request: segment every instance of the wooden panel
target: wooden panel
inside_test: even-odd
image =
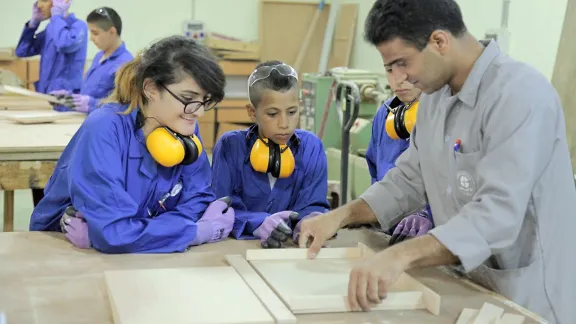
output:
[[[220,108],[218,111],[218,116],[217,120],[221,123],[253,123],[249,116],[245,108]]]
[[[567,131],[567,140],[571,154],[573,170],[576,170],[576,91],[573,90],[576,83],[576,44],[573,40],[576,27],[576,0],[568,0],[564,24],[555,63],[552,79],[552,83],[558,92],[562,103],[566,120]]]
[[[0,154],[24,153],[51,152],[62,152],[80,126],[80,122],[72,119],[55,123],[35,125],[21,125],[0,119]],[[4,111],[0,116],[5,116],[8,111]],[[6,159],[3,155],[0,160]]]
[[[348,67],[352,50],[354,39],[359,8],[358,4],[344,4],[340,6],[331,49],[331,55],[328,62],[328,68],[343,66]]]
[[[214,147],[215,141],[216,129],[216,125],[214,121],[210,122],[200,122],[198,123],[200,132],[200,136],[201,136],[204,148],[208,149],[212,149]]]
[[[184,269],[167,269],[107,271],[104,274],[115,324],[148,324],[169,323],[173,324],[254,323],[275,323],[271,316],[233,267],[200,267]]]
[[[5,69],[10,71],[17,75],[22,81],[22,82],[26,83],[27,81],[28,71],[28,67],[27,60],[17,59],[19,60],[7,61],[0,61],[0,69]]]
[[[34,188],[40,189],[44,188],[46,184],[53,172],[56,165],[56,161],[0,161],[0,190],[14,190]]]
[[[51,123],[57,121],[69,119],[80,119],[80,122],[85,118],[86,114],[78,112],[68,112],[48,111],[46,112],[13,113],[4,116],[5,119],[19,124],[38,124]]]
[[[250,261],[273,260],[307,260],[308,249],[302,248],[292,248],[290,249],[259,249],[246,251],[246,259]],[[358,248],[331,248],[329,249],[321,249],[315,259],[357,259],[362,258],[362,251]]]
[[[224,72],[225,75],[231,75],[229,76],[238,75],[242,75],[247,76],[251,74],[259,62],[249,61],[231,61],[223,60],[219,62],[219,63]]]
[[[38,59],[29,59],[31,60],[27,60],[28,68],[27,82],[33,86],[33,83],[39,80],[40,68],[40,60]]]

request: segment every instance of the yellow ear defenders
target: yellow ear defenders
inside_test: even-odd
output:
[[[185,136],[177,133],[164,125],[152,131],[148,136],[146,140],[146,146],[149,152],[156,162],[165,167],[172,167],[178,164],[187,165],[196,161],[202,153],[203,148],[201,142],[194,134],[190,136]],[[143,125],[143,117],[139,112],[138,117],[138,125]]]
[[[295,166],[295,161],[294,156],[290,148],[287,144],[280,145],[268,139],[258,136],[250,152],[250,161],[252,166],[255,171],[265,173],[271,173],[272,176],[276,178],[288,178],[293,173]],[[291,143],[292,139],[296,139],[296,145],[300,145],[298,140],[294,135],[287,143]]]
[[[392,101],[390,105],[385,107],[389,110],[385,123],[385,129],[388,135],[393,139],[408,139],[416,122],[416,117],[419,103],[418,98],[408,104],[403,104],[397,96]]]

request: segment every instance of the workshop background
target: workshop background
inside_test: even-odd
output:
[[[378,52],[363,39],[364,20],[375,0],[337,0],[340,10],[330,26],[330,0],[324,7],[312,32],[301,63],[296,62],[310,29],[318,1],[284,0],[164,0],[160,10],[157,2],[126,0],[105,1],[99,0],[73,0],[71,11],[82,20],[94,9],[103,6],[113,7],[123,19],[122,38],[131,52],[135,54],[157,39],[174,34],[196,35],[222,59],[221,64],[228,79],[225,99],[216,110],[206,114],[200,122],[200,130],[208,152],[223,132],[247,127],[249,120],[245,113],[247,77],[260,60],[279,59],[295,66],[300,74],[304,107],[300,127],[313,131],[321,136],[327,152],[329,163],[329,180],[335,191],[344,190],[340,203],[354,199],[370,185],[370,179],[364,156],[370,134],[371,120],[382,101],[391,95],[386,88],[383,65]],[[568,128],[568,137],[574,157],[573,129],[575,100],[572,85],[576,76],[576,47],[569,45],[568,30],[576,28],[576,0],[459,0],[466,24],[473,35],[480,39],[496,36],[505,41],[508,54],[535,67],[556,85],[564,104]],[[346,117],[336,107],[340,103],[332,101],[334,80],[348,80],[356,83],[362,91],[362,99],[357,120],[350,131],[349,143],[343,150],[341,132],[325,132],[334,127],[341,128]],[[0,0],[3,8],[0,12],[3,30],[0,34],[0,49],[8,49],[16,46],[23,27],[31,15],[33,2],[26,0],[16,1]],[[38,77],[38,57],[25,59],[2,59],[7,53],[0,52],[0,69],[13,71],[28,89],[34,90],[33,83]],[[33,208],[30,190],[16,190],[14,200],[14,230],[27,230],[29,218]],[[86,68],[98,49],[89,41]],[[322,48],[328,33],[331,49],[327,52]],[[318,73],[336,67],[349,67],[332,70],[331,76]],[[337,112],[324,117],[324,111]],[[345,162],[349,167],[340,168]],[[0,194],[0,205],[4,200]]]

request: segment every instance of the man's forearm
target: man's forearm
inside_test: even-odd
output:
[[[344,227],[352,225],[360,225],[377,223],[378,220],[375,214],[370,207],[364,200],[360,199],[356,199],[345,206],[342,206],[345,217],[341,222],[341,227]]]
[[[431,267],[443,265],[449,265],[458,263],[459,259],[453,254],[433,236],[429,234],[408,240],[388,248],[404,265],[405,269]]]

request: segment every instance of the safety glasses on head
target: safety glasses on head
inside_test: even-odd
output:
[[[282,75],[288,77],[293,77],[298,81],[298,75],[295,69],[289,65],[283,63],[279,64],[270,66],[263,66],[258,68],[253,71],[249,78],[248,82],[248,86],[251,87],[258,81],[266,79],[269,77],[273,70],[275,70]]]
[[[200,107],[204,106],[204,111],[208,111],[214,108],[218,103],[209,98],[209,99],[203,101],[199,101],[195,100],[186,102],[166,87],[165,85],[161,84],[162,87],[175,99],[184,105],[184,114],[191,114],[197,111]]]
[[[107,8],[102,7],[95,10],[96,13],[109,20],[112,21],[112,19],[110,15],[106,9]]]

